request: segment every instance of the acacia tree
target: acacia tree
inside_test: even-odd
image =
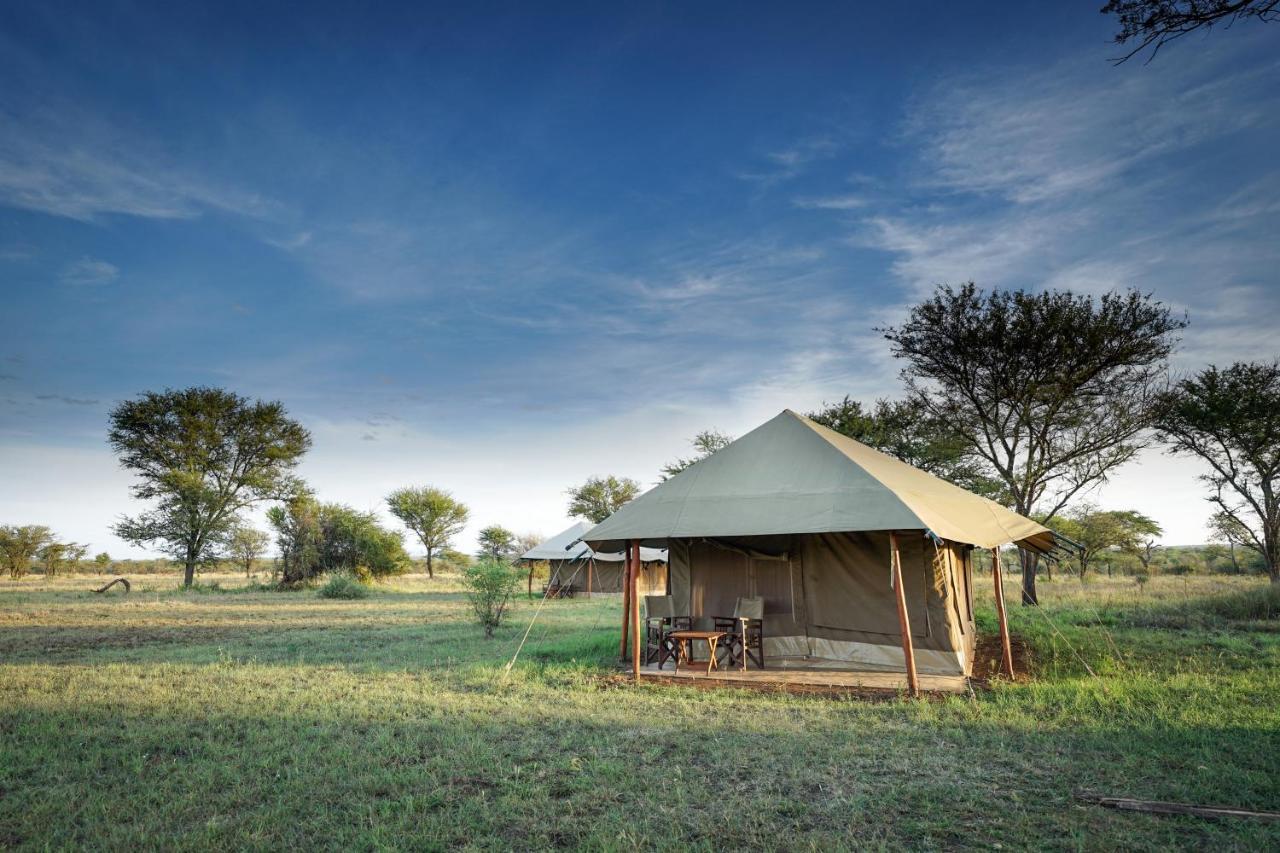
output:
[[[569,512],[571,516],[584,518],[596,524],[600,523],[638,495],[640,490],[639,483],[629,478],[620,478],[610,475],[605,477],[591,477],[583,484],[566,492],[570,497]]]
[[[1163,533],[1160,526],[1151,518],[1133,510],[1100,510],[1092,504],[1084,504],[1060,516],[1054,526],[1080,546],[1077,553],[1082,581],[1095,559],[1106,552],[1116,550],[1131,554],[1147,565],[1156,546],[1155,538]]]
[[[1001,496],[1002,484],[988,475],[984,462],[964,437],[935,415],[916,398],[897,400],[879,399],[869,408],[847,396],[837,404],[824,404],[823,408],[808,415],[810,419],[835,431],[971,491],[997,499]]]
[[[695,457],[689,458],[680,458],[662,467],[661,479],[664,481],[729,445],[735,439],[728,435],[713,429],[700,432],[690,442],[696,451]]]
[[[1151,48],[1150,61],[1165,44],[1201,29],[1208,30],[1220,23],[1228,27],[1239,21],[1249,19],[1265,22],[1280,20],[1280,0],[1109,0],[1100,10],[1102,14],[1114,14],[1121,27],[1114,40],[1119,46],[1133,45],[1129,52],[1115,61],[1120,64],[1147,49]]]
[[[1150,570],[1156,551],[1161,547],[1157,538],[1163,534],[1163,528],[1153,519],[1140,513],[1129,511],[1121,514],[1121,523],[1125,532],[1125,540],[1121,544],[1121,549],[1137,558],[1144,574],[1150,574]]]
[[[956,432],[1004,489],[1006,502],[1020,514],[1052,520],[1074,496],[1104,483],[1112,471],[1132,458],[1145,445],[1166,363],[1187,320],[1173,316],[1166,306],[1139,292],[1107,293],[1098,300],[1069,292],[981,291],[971,282],[960,287],[940,286],[932,298],[913,307],[903,325],[882,330],[895,356],[906,362],[901,374],[911,396],[927,411]],[[1036,604],[1036,556],[1022,552],[1022,604]]]
[[[36,554],[41,563],[44,574],[48,577],[56,576],[65,567],[75,568],[89,550],[89,546],[70,542],[49,541]]]
[[[53,533],[47,526],[39,525],[2,525],[0,529],[0,559],[2,559],[11,579],[18,580],[28,573],[32,561],[40,550],[53,540]]]
[[[1210,541],[1226,545],[1228,558],[1234,574],[1242,574],[1248,571],[1256,571],[1264,568],[1261,555],[1246,544],[1248,537],[1247,530],[1236,520],[1219,511],[1213,514],[1209,520]]]
[[[1212,365],[1161,394],[1156,429],[1172,454],[1198,457],[1209,465],[1209,472],[1200,478],[1210,486],[1209,501],[1216,506],[1216,530],[1260,555],[1273,584],[1280,582],[1280,365],[1276,363],[1236,363],[1224,370]]]
[[[486,557],[496,561],[507,561],[513,556],[516,545],[516,537],[511,531],[500,525],[491,525],[482,529],[478,535],[479,552],[481,557]]]
[[[451,495],[448,491],[430,486],[402,488],[390,494],[386,499],[390,512],[418,537],[426,551],[428,577],[433,577],[433,560],[436,553],[448,548],[453,538],[462,531],[469,519],[469,508]]]
[[[140,480],[132,489],[134,497],[155,502],[154,508],[137,516],[122,518],[113,530],[124,540],[141,545],[157,544],[184,565],[184,586],[192,585],[196,566],[215,558],[226,540],[239,512],[261,501],[284,498],[298,489],[291,472],[312,442],[308,431],[287,416],[281,403],[253,401],[219,388],[196,387],[145,393],[140,398],[120,403],[110,414],[109,442],[123,467],[134,472]]]
[[[236,524],[227,540],[227,552],[236,563],[243,567],[247,578],[251,575],[254,562],[265,552],[270,540],[269,534],[265,532],[244,524]]]

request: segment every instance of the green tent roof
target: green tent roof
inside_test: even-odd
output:
[[[674,538],[720,538],[777,534],[898,530],[923,530],[947,540],[987,547],[1016,542],[1039,552],[1053,547],[1053,534],[1046,528],[987,499],[967,491],[787,410],[709,457],[646,492],[585,533],[582,538],[597,551],[616,551],[632,538],[657,547]]]

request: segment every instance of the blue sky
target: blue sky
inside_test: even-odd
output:
[[[475,529],[490,522],[551,534],[566,525],[563,490],[591,474],[618,473],[649,483],[699,428],[741,433],[785,407],[808,410],[825,400],[895,394],[897,369],[872,327],[893,322],[936,283],[973,279],[988,287],[1144,288],[1192,316],[1177,367],[1273,356],[1280,232],[1280,28],[1244,25],[1175,43],[1150,64],[1110,65],[1112,23],[1086,4],[753,7],[741,4],[527,7],[521,4],[458,4],[464,8],[311,6],[27,3],[0,8],[0,275],[5,319],[0,342],[0,520],[50,524],[67,536],[125,554],[106,528],[131,503],[103,439],[109,406],[142,390],[202,383],[282,400],[316,435],[304,472],[324,497],[372,509],[389,489],[412,482],[450,487],[474,507]],[[1199,541],[1207,512],[1191,466],[1148,453],[1094,497],[1104,504],[1144,509],[1164,521],[1169,542]]]

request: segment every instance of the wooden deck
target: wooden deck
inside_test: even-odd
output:
[[[682,665],[677,674],[669,661],[661,671],[653,664],[641,668],[642,679],[668,683],[687,683],[691,686],[717,686],[832,693],[884,692],[889,693],[905,692],[908,687],[905,672],[866,669],[862,670],[809,667],[792,665],[774,668],[741,670],[717,669],[707,674],[704,662],[695,661],[692,665]],[[968,689],[968,679],[963,676],[938,675],[921,673],[919,677],[920,691],[932,693],[965,693]]]

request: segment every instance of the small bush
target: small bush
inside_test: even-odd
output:
[[[507,613],[509,603],[522,578],[523,573],[505,561],[485,559],[463,569],[462,578],[470,602],[487,638],[491,638]]]
[[[319,595],[324,598],[353,600],[367,598],[370,592],[369,587],[350,575],[336,575],[319,589]]]

